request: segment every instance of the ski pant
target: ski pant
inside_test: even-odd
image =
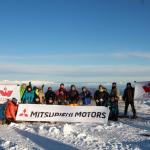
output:
[[[110,114],[109,119],[115,121],[119,120],[118,119],[119,111],[118,102],[113,102],[110,108]]]
[[[6,118],[6,124],[9,124],[7,125],[12,124],[10,123],[15,121],[11,118]]]
[[[130,104],[132,109],[133,115],[134,116],[136,116],[136,112],[134,104],[134,101],[128,102],[130,101],[126,101],[125,104],[125,108],[124,115],[127,115],[128,107]]]

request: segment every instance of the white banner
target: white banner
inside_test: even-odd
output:
[[[4,85],[0,84],[0,104],[2,104],[6,102],[7,102],[8,99],[16,98],[19,102],[20,100],[20,86],[15,84],[16,85],[8,85],[10,84]]]
[[[37,121],[56,122],[95,122],[103,124],[107,124],[108,120],[109,112],[109,108],[105,107],[95,106],[69,106],[51,105],[33,104],[19,104],[18,110],[16,118],[17,121]]]
[[[150,81],[146,81],[148,82],[136,82],[135,85],[135,91],[134,98],[135,100],[146,101],[150,101]]]

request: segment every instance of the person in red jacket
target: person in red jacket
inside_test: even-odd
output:
[[[6,105],[5,111],[6,123],[9,124],[12,122],[15,122],[16,120],[16,116],[18,108],[17,99],[13,98],[12,100],[8,100],[8,101]]]
[[[67,92],[65,87],[63,83],[61,83],[59,88],[56,92],[56,100],[58,105],[66,105],[67,103],[66,99],[67,97]]]

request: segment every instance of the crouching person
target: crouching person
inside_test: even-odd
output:
[[[28,104],[33,104],[35,96],[34,89],[33,91],[31,86],[28,86],[27,89],[24,94],[22,98],[22,102]]]
[[[106,87],[105,89],[102,85],[100,85],[98,90],[95,92],[94,97],[94,98],[96,102],[96,106],[103,106],[107,107],[108,106],[109,94],[107,91]]]
[[[67,105],[68,103],[66,99],[67,99],[67,94],[62,88],[61,90],[60,88],[59,93],[56,97],[57,104],[60,105]]]
[[[70,105],[74,106],[78,105],[79,98],[79,94],[77,90],[75,85],[71,85],[70,91],[68,92],[67,97],[68,95],[67,99]]]
[[[59,105],[67,105],[68,103],[66,99],[67,99],[67,92],[65,87],[63,83],[62,84],[61,82],[60,87],[56,92],[56,103]]]
[[[51,105],[56,104],[56,95],[54,91],[53,92],[52,87],[48,87],[48,89],[46,93],[45,92],[45,96],[46,104],[47,104]]]
[[[16,116],[18,108],[17,99],[13,98],[12,100],[8,100],[7,105],[6,103],[5,114],[6,120],[6,124],[10,124],[11,122],[15,122],[16,120]]]
[[[86,87],[82,87],[82,91],[80,95],[80,97],[82,100],[83,105],[90,105],[91,103],[92,96],[90,91],[89,90],[88,91]]]

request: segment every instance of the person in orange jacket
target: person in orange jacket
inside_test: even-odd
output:
[[[7,104],[6,105],[5,111],[6,123],[9,124],[12,122],[15,122],[16,120],[16,116],[18,108],[17,99],[13,98],[11,99],[13,100],[8,100]]]

